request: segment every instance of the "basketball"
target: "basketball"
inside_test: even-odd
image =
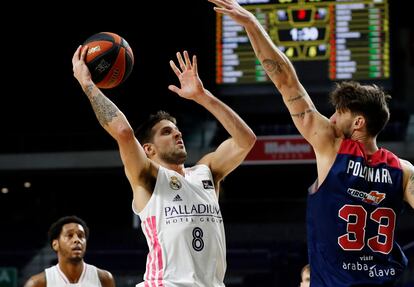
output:
[[[134,63],[134,57],[133,52],[128,43],[125,39],[117,34],[109,32],[100,32],[89,37],[83,44],[89,46],[85,61],[91,73],[93,80],[97,87],[104,89],[114,88],[122,83],[128,78],[132,71]]]

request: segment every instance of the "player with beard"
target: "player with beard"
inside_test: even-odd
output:
[[[126,118],[116,105],[101,92],[91,80],[91,75],[84,61],[88,48],[79,47],[72,58],[74,74],[91,103],[98,120],[105,130],[117,141],[125,171],[133,192],[133,210],[140,216],[142,229],[147,239],[149,250],[144,281],[136,286],[163,286],[167,287],[196,286],[204,286],[217,287],[224,286],[224,278],[226,267],[226,251],[223,221],[218,203],[219,187],[220,181],[240,164],[254,145],[256,138],[255,134],[235,112],[205,89],[198,75],[196,57],[190,58],[187,52],[177,54],[179,67],[171,60],[170,65],[180,82],[180,87],[169,85],[169,89],[185,99],[192,100],[207,109],[224,127],[230,135],[216,150],[203,156],[193,167],[188,168],[184,166],[187,154],[182,136],[174,118],[162,110],[153,115],[134,132]]]
[[[59,219],[51,225],[48,233],[49,241],[53,250],[57,253],[58,263],[42,272],[33,276],[26,282],[25,287],[48,287],[65,286],[69,285],[87,287],[115,287],[115,282],[111,273],[84,262],[84,257],[86,249],[87,241],[89,234],[89,229],[84,221],[80,218],[76,216],[66,216]]]
[[[268,76],[280,93],[294,123],[299,132],[313,147],[316,157],[317,179],[308,191],[307,212],[307,234],[308,256],[310,267],[310,286],[317,287],[393,286],[407,266],[407,260],[402,249],[395,239],[396,224],[405,205],[414,207],[414,166],[406,160],[400,158],[392,152],[377,145],[377,137],[388,121],[390,116],[388,102],[391,98],[381,87],[350,81],[339,82],[330,94],[330,100],[335,111],[329,119],[317,110],[310,96],[302,85],[290,60],[274,43],[258,19],[235,0],[207,0],[215,4],[214,11],[225,15],[244,27],[246,33],[256,54]]]

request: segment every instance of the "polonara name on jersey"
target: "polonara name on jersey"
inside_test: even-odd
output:
[[[368,182],[374,182],[387,183],[392,184],[392,181],[391,176],[388,169],[384,168],[377,168],[363,165],[362,163],[357,161],[349,160],[346,172],[349,174],[363,178]]]
[[[164,209],[164,213],[166,221],[166,224],[176,223],[183,222],[193,222],[196,220],[199,222],[203,222],[222,223],[223,219],[222,218],[220,209],[218,206],[209,204],[194,204],[192,205],[184,205],[166,206]]]

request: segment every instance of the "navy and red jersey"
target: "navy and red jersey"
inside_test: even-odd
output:
[[[398,217],[403,207],[403,173],[399,159],[392,153],[384,149],[379,149],[373,154],[369,156],[364,153],[363,145],[357,141],[346,139],[342,142],[336,158],[326,178],[315,193],[309,191],[307,211],[308,253],[311,269],[311,287],[327,286],[331,287],[360,286],[386,286],[396,280],[407,264],[407,260],[399,245],[394,241],[394,233]]]

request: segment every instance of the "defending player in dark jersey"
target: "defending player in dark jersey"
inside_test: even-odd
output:
[[[245,28],[254,50],[263,67],[281,94],[294,123],[301,134],[313,147],[316,157],[318,177],[310,192],[307,213],[308,230],[309,260],[311,268],[311,287],[326,286],[332,287],[353,286],[388,286],[396,280],[407,263],[401,249],[394,239],[394,233],[399,214],[405,200],[414,208],[414,167],[408,162],[399,158],[390,152],[377,146],[376,138],[390,118],[387,101],[391,98],[382,89],[374,85],[362,85],[356,82],[344,82],[339,84],[331,94],[331,101],[336,111],[329,119],[318,112],[308,94],[299,81],[292,63],[272,42],[269,36],[254,15],[239,5],[236,0],[208,0],[216,5],[215,11],[227,15]]]
[[[343,139],[335,160],[324,181],[320,185],[316,182],[310,189],[308,200],[307,220],[308,226],[308,246],[312,270],[312,280],[313,286],[348,286],[374,284],[388,284],[394,281],[406,266],[407,261],[399,245],[393,240],[395,227],[398,216],[403,206],[403,170],[399,159],[392,153],[384,149],[379,149],[370,155],[365,153],[364,145],[359,141]]]

